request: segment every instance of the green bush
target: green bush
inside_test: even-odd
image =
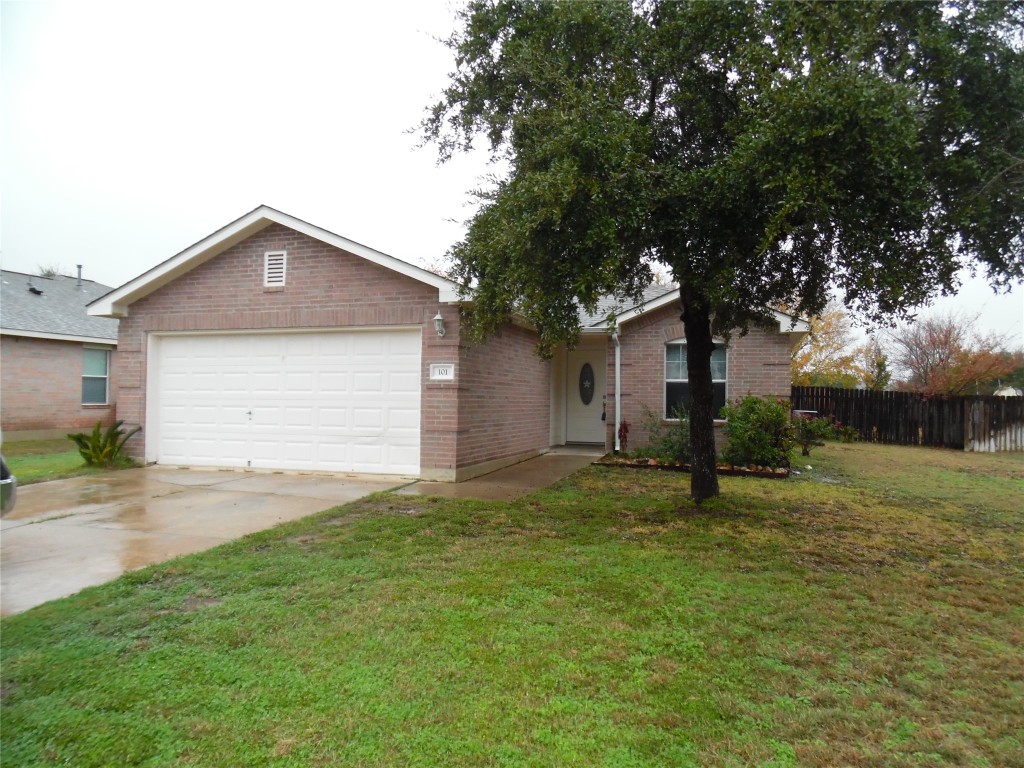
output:
[[[749,396],[737,403],[723,407],[722,414],[727,421],[725,428],[728,444],[722,455],[725,461],[736,466],[756,465],[775,468],[790,466],[792,451],[796,442],[788,404],[774,399]]]
[[[840,440],[845,443],[853,443],[860,439],[860,434],[857,428],[848,425],[844,425],[837,423],[835,426],[835,432]]]
[[[97,421],[91,433],[83,433],[67,434],[68,438],[75,442],[80,453],[87,465],[94,466],[110,467],[130,463],[130,459],[123,454],[124,445],[135,434],[140,431],[142,427],[137,427],[126,433],[122,428],[123,421],[119,421],[105,430],[102,429],[102,422]]]
[[[793,419],[796,443],[801,446],[801,454],[809,457],[811,446],[815,445],[822,446],[825,439],[833,439],[837,436],[836,428],[831,419],[825,417],[809,418],[799,416]]]
[[[666,424],[660,415],[645,405],[642,405],[643,412],[642,425],[647,434],[647,445],[634,451],[632,455],[643,458],[651,458],[688,464],[692,462],[692,453],[690,441],[690,424],[688,415],[684,409],[677,407],[672,414],[673,423]]]

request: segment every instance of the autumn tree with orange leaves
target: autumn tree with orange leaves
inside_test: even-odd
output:
[[[980,335],[971,330],[979,317],[950,314],[928,318],[896,328],[888,334],[887,345],[891,361],[897,375],[897,386],[901,389],[935,395],[962,395],[987,394],[997,380],[1010,374],[1024,364],[1024,351],[1010,351],[1007,337],[996,334]]]
[[[857,360],[857,352],[853,347],[853,336],[849,317],[843,306],[834,302],[829,304],[823,314],[809,318],[810,330],[793,354],[791,362],[792,384],[798,386],[855,387],[861,378]]]

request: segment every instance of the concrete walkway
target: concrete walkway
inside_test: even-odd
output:
[[[373,475],[314,475],[147,467],[19,487],[16,509],[0,522],[0,615],[8,615],[116,578],[124,572],[213,547],[239,537],[358,499],[373,492],[397,489],[398,493],[508,501],[551,484],[594,462],[602,453],[596,449],[567,447],[463,483],[418,482],[411,478]]]
[[[508,501],[548,486],[595,462],[605,454],[603,450],[586,446],[565,446],[554,449],[545,454],[477,478],[459,483],[419,482],[400,488],[397,493],[405,495],[427,495],[451,498],[471,498]]]

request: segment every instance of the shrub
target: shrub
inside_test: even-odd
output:
[[[722,414],[727,421],[725,428],[729,443],[723,453],[724,460],[735,466],[755,465],[775,468],[790,466],[791,453],[796,441],[788,404],[774,399],[749,396],[737,403],[723,407]]]
[[[104,431],[101,424],[98,420],[91,433],[82,433],[68,434],[67,437],[76,443],[80,453],[87,465],[109,467],[130,463],[130,459],[122,454],[125,443],[134,435],[140,431],[142,427],[137,427],[126,433],[122,428],[123,421],[119,421]]]
[[[628,448],[628,437],[630,426],[628,420],[622,420],[618,429],[618,434],[620,449],[622,452],[626,452]]]
[[[686,412],[681,406],[672,411],[673,423],[665,424],[660,415],[645,405],[642,405],[643,413],[642,423],[648,437],[647,445],[634,452],[637,456],[689,464],[692,459],[690,440],[690,423]]]
[[[860,439],[859,431],[855,427],[847,425],[842,425],[837,422],[834,429],[840,440],[845,443],[853,443]]]
[[[821,446],[823,440],[834,438],[836,434],[836,430],[831,420],[825,417],[811,418],[799,416],[793,419],[796,443],[801,446],[801,455],[810,456],[810,447],[814,445]]]

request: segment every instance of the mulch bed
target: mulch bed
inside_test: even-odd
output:
[[[612,455],[608,455],[595,463],[599,465],[646,470],[685,472],[690,472],[690,465],[677,462],[666,462],[654,459],[638,458],[628,458]],[[745,467],[731,465],[717,464],[717,474],[725,476],[757,477],[775,479],[784,479],[790,476],[790,469],[785,467],[778,468],[764,467],[752,465]]]

